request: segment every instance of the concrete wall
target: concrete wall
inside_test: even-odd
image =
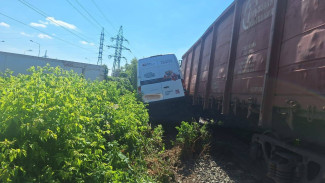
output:
[[[0,72],[3,72],[7,69],[9,69],[15,73],[12,74],[17,75],[18,73],[25,74],[29,74],[26,70],[32,66],[44,66],[48,63],[52,66],[54,67],[59,66],[64,69],[67,70],[72,70],[77,73],[81,74],[85,74],[84,75],[86,79],[97,80],[95,79],[104,80],[105,78],[105,67],[101,66],[83,63],[74,62],[70,61],[59,60],[46,58],[32,56],[17,54],[4,52],[0,52]]]

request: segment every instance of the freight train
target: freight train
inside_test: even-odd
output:
[[[260,132],[253,136],[251,144],[251,154],[256,160],[261,159],[265,161],[267,166],[267,176],[272,182],[281,183],[293,182],[298,183],[320,183],[325,182],[325,35],[325,0],[235,0],[212,24],[192,47],[183,55],[181,67],[186,93],[191,98],[193,105],[199,106],[216,114],[235,117],[240,125]]]

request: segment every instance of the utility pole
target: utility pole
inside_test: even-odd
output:
[[[112,71],[112,76],[118,76],[120,71],[120,64],[121,58],[128,60],[124,57],[122,57],[122,52],[123,50],[127,50],[131,52],[131,50],[130,49],[123,46],[123,42],[125,41],[125,42],[129,43],[127,39],[124,38],[123,33],[123,29],[121,25],[118,33],[116,37],[112,37],[111,39],[112,43],[114,41],[116,42],[115,46],[111,45],[106,46],[109,48],[115,48],[115,54],[113,55],[109,55],[109,58],[111,58],[113,57],[114,59]]]
[[[47,54],[47,50],[46,49],[44,56],[42,57],[47,58],[48,58]]]
[[[38,53],[38,57],[40,57],[40,44],[39,43],[32,40],[29,41],[32,42],[38,45],[39,49]]]
[[[103,50],[104,36],[104,28],[102,28],[102,31],[100,37],[100,42],[99,51],[97,65],[102,65],[102,58]]]

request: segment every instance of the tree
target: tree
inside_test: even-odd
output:
[[[137,64],[138,62],[136,58],[134,58],[131,60],[131,64],[127,64],[123,67],[123,71],[121,71],[120,76],[120,77],[124,76],[122,77],[127,77],[129,80],[132,86],[133,90],[136,90],[137,88]]]

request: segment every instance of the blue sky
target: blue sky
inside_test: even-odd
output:
[[[123,54],[129,61],[134,57],[141,58],[159,54],[171,53],[175,53],[179,59],[225,9],[231,4],[233,0],[0,0],[0,51],[10,52],[38,56],[38,45],[29,41],[32,40],[40,44],[41,51],[40,55],[43,56],[46,49],[48,57],[53,58],[95,64],[97,63],[99,40],[101,30],[101,26],[105,28],[105,38],[104,45],[112,45],[114,43],[110,41],[110,37],[116,36],[118,29],[122,24],[125,38],[129,40],[129,44],[125,43],[124,45],[132,50],[132,54],[124,50]],[[114,54],[115,49],[109,49],[105,46],[103,56],[103,63],[111,67],[114,59],[108,59],[108,55]],[[17,22],[5,16],[16,19],[26,25]],[[40,15],[29,7],[31,7],[42,13]],[[125,62],[121,62],[122,66]],[[95,7],[98,6],[100,10]]]

